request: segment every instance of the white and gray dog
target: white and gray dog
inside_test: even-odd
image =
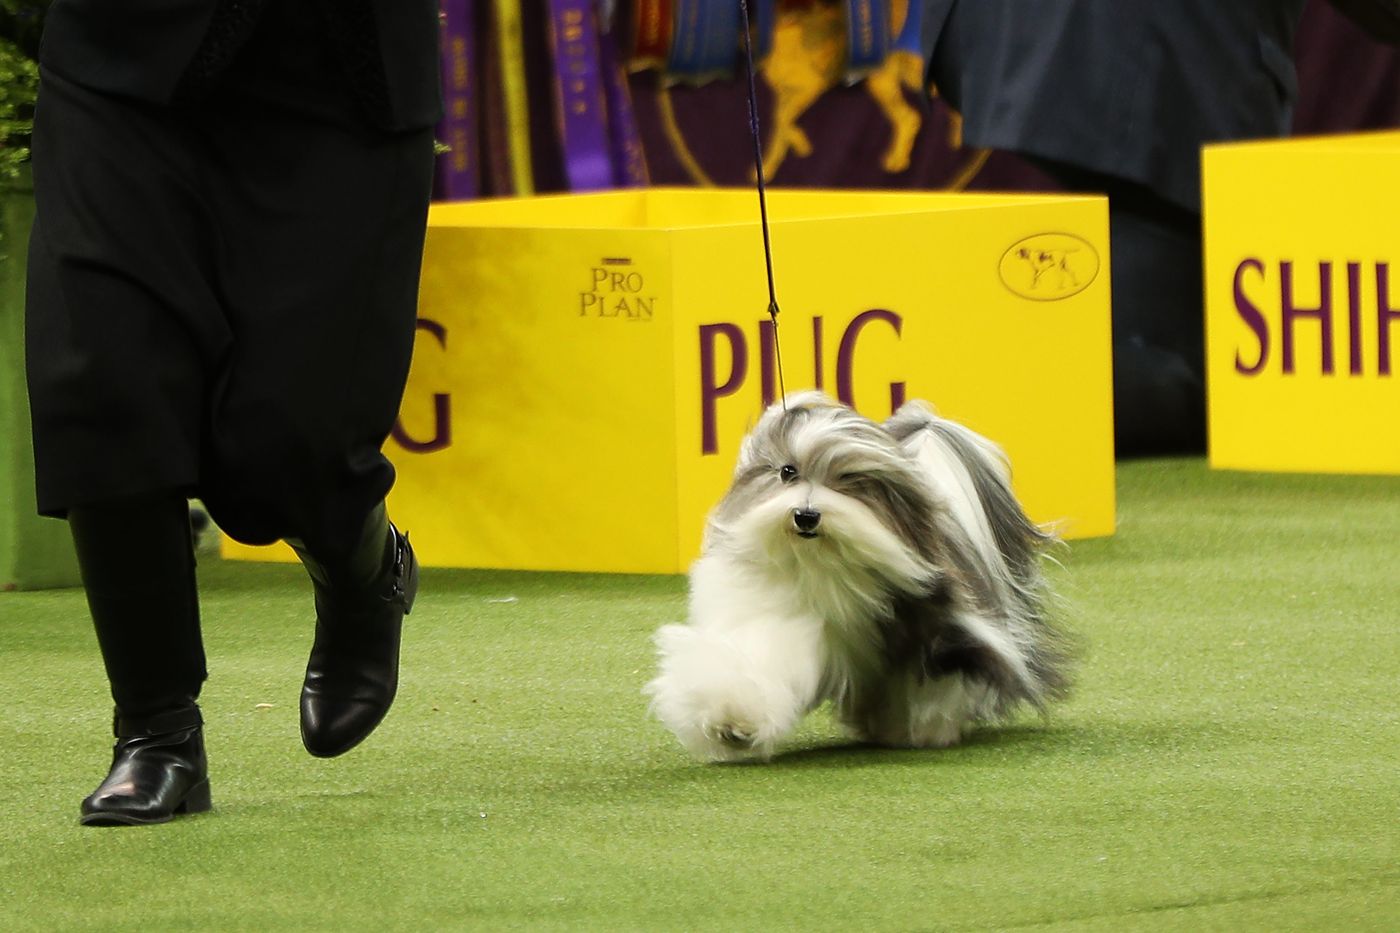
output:
[[[690,571],[689,621],[665,626],[657,634],[661,670],[647,688],[652,710],[694,755],[709,760],[767,759],[808,711],[830,700],[840,721],[860,740],[894,747],[945,747],[957,743],[973,723],[1003,715],[1023,702],[1041,708],[1068,686],[1069,651],[1047,612],[1051,597],[1040,569],[1043,548],[1054,539],[1029,521],[1010,489],[1007,462],[996,445],[965,427],[937,416],[924,403],[910,402],[881,425],[816,391],[771,406],[743,443],[731,488],[709,517],[702,554]]]

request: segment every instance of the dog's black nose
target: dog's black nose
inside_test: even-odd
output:
[[[794,523],[800,534],[812,534],[820,523],[821,513],[814,508],[794,509],[793,519]]]

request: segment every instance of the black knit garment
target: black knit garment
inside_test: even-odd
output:
[[[373,7],[369,0],[317,0],[344,73],[365,115],[372,124],[381,124],[388,119],[390,112],[389,96],[379,42],[379,35]]]
[[[208,31],[185,73],[177,96],[183,98],[197,97],[206,92],[233,61],[254,31],[267,0],[217,0]]]

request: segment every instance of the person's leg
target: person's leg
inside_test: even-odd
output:
[[[1112,273],[1115,433],[1116,452],[1119,457],[1198,454],[1205,451],[1206,417],[1202,259],[1198,217],[1187,221],[1149,209],[1140,209],[1136,203],[1118,204],[1110,200]]]
[[[1204,315],[1200,217],[1161,198],[1141,185],[1047,160],[1032,160],[1069,190],[1108,194],[1110,207],[1110,246],[1112,277],[1113,387],[1116,454],[1120,457],[1202,453],[1205,447]]]
[[[354,546],[342,554],[318,554],[299,539],[289,540],[314,582],[317,623],[300,702],[301,733],[304,746],[317,757],[334,757],[347,751],[370,734],[386,716],[397,692],[399,649],[403,616],[410,611],[418,588],[418,564],[406,538],[392,526],[382,505],[373,510]]]
[[[236,539],[256,544],[288,539],[306,564],[316,591],[317,629],[302,696],[302,732],[307,749],[320,757],[341,754],[362,740],[381,721],[396,693],[400,625],[416,588],[416,565],[406,539],[389,525],[383,505],[395,473],[381,449],[395,421],[411,357],[432,158],[430,132],[389,136],[232,105],[205,129],[227,172],[216,178],[214,199],[229,231],[220,258],[225,297],[238,342],[217,379],[201,481],[202,498],[219,527]]]
[[[44,70],[34,129],[34,175],[36,218],[31,235],[26,292],[26,370],[33,429],[39,512],[60,518],[71,504],[113,500],[165,489],[192,490],[196,482],[208,375],[227,350],[230,329],[208,284],[214,273],[209,220],[180,121],[171,113],[87,91]]]
[[[209,809],[210,801],[201,719],[197,701],[206,672],[200,625],[193,552],[186,500],[177,490],[169,492],[70,508],[68,515],[83,583],[115,706],[114,733],[117,739],[109,775],[81,806],[82,823],[97,825],[163,823],[177,814]]]
[[[34,136],[37,217],[31,238],[26,303],[26,362],[33,426],[38,505],[43,514],[68,519],[115,707],[116,746],[109,776],[81,806],[84,823],[155,823],[210,806],[198,697],[205,676],[186,495],[196,482],[205,363],[222,352],[227,330],[206,285],[205,223],[178,123],[162,110],[92,93],[45,71]]]

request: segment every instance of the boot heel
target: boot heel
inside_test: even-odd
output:
[[[190,788],[180,806],[176,808],[176,812],[185,814],[204,812],[211,809],[212,803],[209,783],[206,778]]]

